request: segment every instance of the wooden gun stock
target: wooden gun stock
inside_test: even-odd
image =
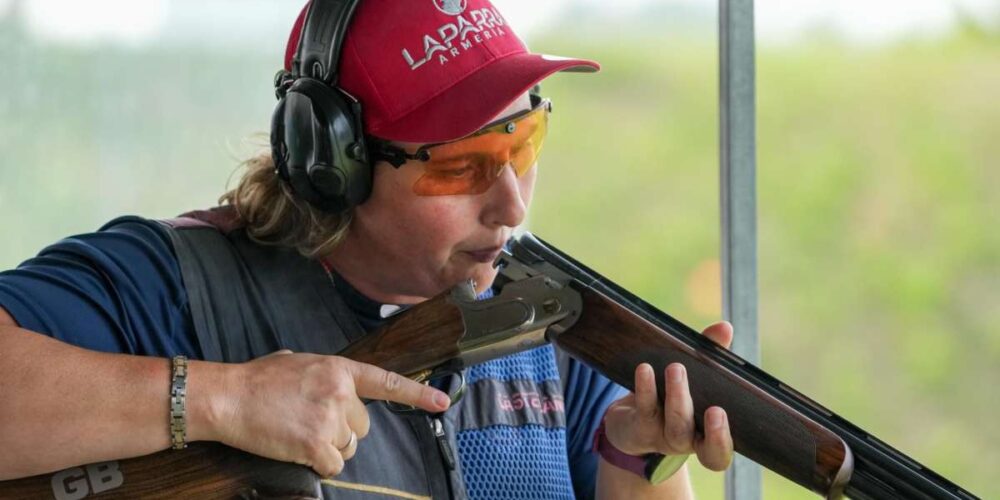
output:
[[[683,364],[688,371],[697,429],[701,432],[704,411],[711,406],[720,406],[728,410],[730,428],[736,451],[801,485],[825,496],[836,498],[842,494],[853,467],[850,449],[839,437],[742,379],[689,345],[663,333],[661,329],[593,290],[583,290],[583,313],[572,328],[554,337],[554,343],[572,356],[595,368],[620,385],[633,389],[635,367],[644,362],[653,365],[662,403],[664,383],[663,375],[666,365],[676,362]],[[726,352],[723,348],[716,346],[719,352]]]
[[[387,370],[411,376],[421,371],[434,369],[445,361],[457,358],[461,355],[460,342],[465,333],[463,317],[460,308],[449,300],[449,294],[444,293],[430,300],[423,302],[392,318],[388,324],[379,330],[357,340],[338,354],[356,361],[372,364]]]
[[[322,498],[319,476],[304,466],[267,459],[216,443],[194,443],[184,450],[167,450],[141,457],[76,467],[53,473],[0,482],[0,499],[46,499],[65,500],[91,498],[123,500],[140,498],[159,500],[182,498],[215,499],[251,499],[302,500]]]

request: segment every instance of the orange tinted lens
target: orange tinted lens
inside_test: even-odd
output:
[[[548,118],[547,102],[527,114],[512,121],[493,126],[467,138],[435,146],[428,149],[430,160],[423,162],[424,173],[415,183],[413,189],[416,194],[424,196],[463,194],[480,194],[487,191],[502,173],[504,167],[510,164],[519,178],[534,166],[546,135]]]

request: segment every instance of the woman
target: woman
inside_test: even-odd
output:
[[[666,402],[659,406],[651,367],[637,366],[634,395],[548,346],[469,368],[469,393],[450,409],[446,393],[369,365],[332,355],[354,338],[377,327],[389,315],[472,279],[481,298],[489,297],[497,271],[491,264],[528,210],[551,106],[531,89],[554,71],[596,71],[596,62],[530,54],[497,10],[486,0],[456,2],[365,0],[350,17],[336,5],[317,2],[304,9],[290,35],[284,72],[276,82],[281,99],[272,128],[273,150],[249,161],[247,173],[219,208],[165,222],[121,217],[95,233],[63,240],[0,278],[0,412],[6,416],[1,435],[0,480],[37,474],[79,464],[143,455],[195,441],[216,441],[264,456],[311,466],[341,498],[366,498],[375,493],[401,496],[686,498],[691,495],[683,458],[693,452],[709,469],[727,468],[733,450],[724,410],[714,407],[704,413],[705,435],[696,433],[684,368],[675,364],[666,369]],[[418,407],[429,413],[403,417],[362,399],[381,399]],[[729,345],[732,327],[722,322],[704,331],[717,343]],[[642,471],[654,459],[666,480],[652,485]],[[528,398],[540,404],[510,404]]]

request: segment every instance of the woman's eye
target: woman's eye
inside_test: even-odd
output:
[[[461,177],[472,172],[472,167],[463,167],[461,168],[455,168],[444,171],[446,172],[444,173],[450,177]]]
[[[474,174],[477,167],[477,163],[473,161],[464,160],[462,161],[457,161],[435,165],[433,168],[428,168],[427,173],[434,176],[443,178],[454,179],[466,177]]]
[[[473,169],[471,166],[464,166],[466,167],[455,168],[439,171],[438,174],[446,177],[455,178],[459,178],[471,173]]]

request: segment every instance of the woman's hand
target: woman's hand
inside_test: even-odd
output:
[[[442,392],[380,368],[341,357],[299,353],[283,350],[243,364],[232,365],[225,384],[227,395],[223,396],[223,403],[215,405],[206,435],[196,437],[220,442],[265,457],[309,466],[322,476],[327,477],[341,473],[345,462],[355,454],[359,440],[368,434],[370,421],[362,398],[392,401],[421,408],[431,412],[445,411],[450,398]]]
[[[630,455],[641,455],[654,452],[670,455],[684,455],[696,453],[700,461],[706,468],[717,471],[725,470],[732,460],[733,448],[726,412],[720,407],[707,408],[704,415],[704,434],[696,432],[693,405],[689,390],[686,369],[678,362],[667,366],[665,372],[665,400],[662,405],[658,404],[656,383],[652,367],[646,363],[638,366],[635,373],[635,392],[613,403],[607,412],[605,419],[607,438],[616,448]],[[732,326],[727,322],[719,322],[704,329],[703,334],[728,349],[733,337]]]

